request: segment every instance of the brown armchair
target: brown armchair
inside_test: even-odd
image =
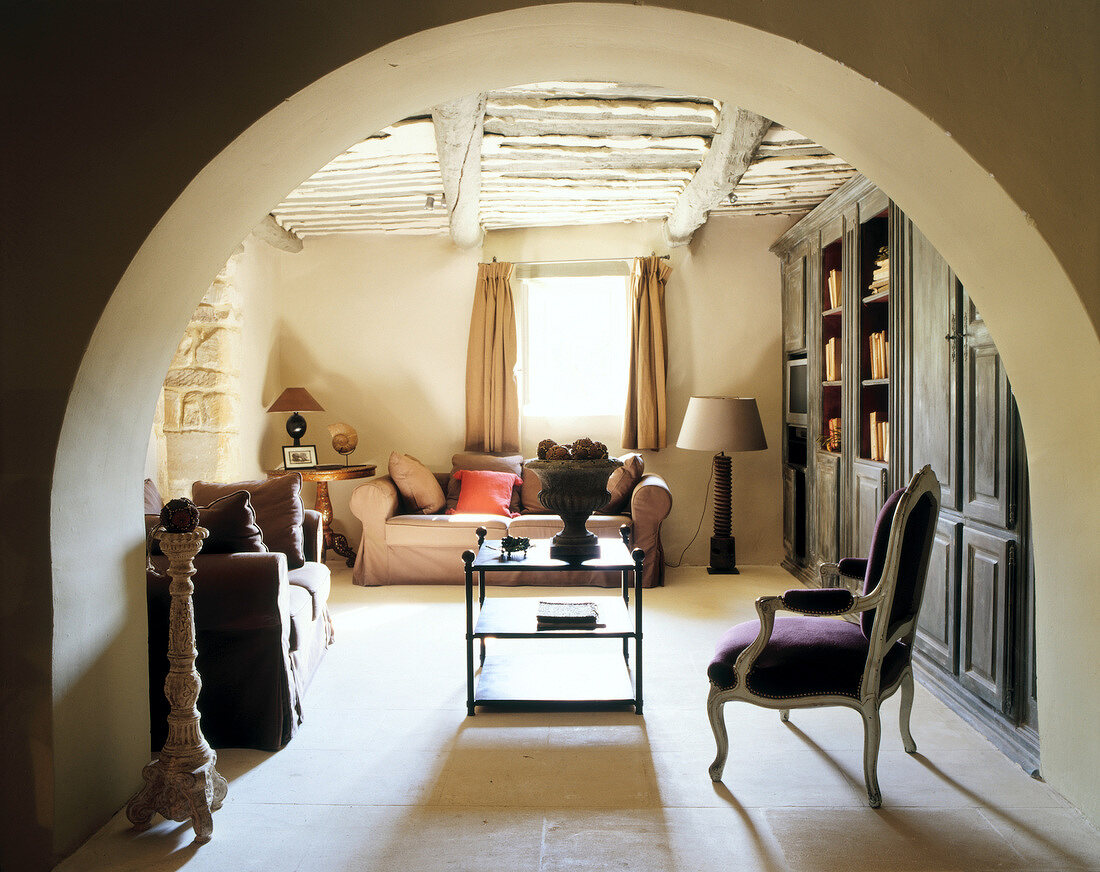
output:
[[[900,729],[907,753],[916,751],[909,724],[914,692],[911,662],[912,646],[940,504],[940,486],[932,470],[926,465],[905,488],[889,496],[879,513],[867,559],[822,566],[822,578],[859,569],[864,572],[863,594],[855,595],[845,588],[796,589],[779,596],[762,596],[755,602],[759,619],[734,626],[722,637],[707,672],[711,685],[707,706],[718,754],[709,769],[712,780],[720,781],[729,748],[722,706],[736,699],[779,710],[785,722],[790,709],[833,705],[852,707],[861,713],[864,725],[864,773],[870,806],[879,807],[882,801],[877,776],[881,702],[901,689]],[[799,617],[775,617],[778,611],[795,612]],[[859,623],[831,619],[859,615]]]
[[[205,510],[244,490],[249,496],[246,519],[253,519],[244,532],[256,531],[248,548],[238,550],[233,543],[242,541],[241,530],[213,531],[195,561],[193,601],[198,670],[203,684],[198,701],[203,733],[213,748],[242,747],[278,751],[295,735],[303,717],[303,696],[334,636],[327,603],[330,589],[330,571],[321,563],[322,529],[320,513],[304,509],[300,501],[301,477],[295,474],[268,481],[252,481],[226,485],[195,482],[192,496],[200,505],[200,524],[213,526]],[[167,558],[153,555],[147,577],[151,737],[153,751],[159,750],[165,741],[168,706],[164,693],[169,606]],[[161,500],[151,482],[146,483],[146,525],[156,526]]]

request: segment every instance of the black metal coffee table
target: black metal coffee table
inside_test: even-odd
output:
[[[600,556],[580,562],[569,562],[549,557],[550,540],[533,540],[526,555],[503,556],[498,543],[485,542],[486,528],[477,528],[478,551],[464,551],[466,591],[467,714],[473,716],[477,705],[490,704],[510,707],[584,709],[632,704],[637,715],[642,713],[642,605],[643,549],[628,550],[629,527],[623,526],[620,539],[600,539]],[[541,573],[545,574],[572,570],[619,572],[621,577],[620,596],[590,596],[585,588],[567,597],[486,597],[486,574],[500,571]],[[622,639],[622,656],[594,650],[591,655],[520,657],[497,645],[487,658],[485,640],[490,637],[498,639]],[[538,629],[537,614],[539,600],[592,601],[598,606],[599,625],[593,628]],[[480,673],[475,687],[474,640],[480,647]],[[634,663],[631,671],[628,640],[634,639]],[[475,626],[474,573],[477,577],[477,618]],[[631,603],[631,585],[635,594]]]

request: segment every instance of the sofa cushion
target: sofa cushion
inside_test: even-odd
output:
[[[199,524],[210,532],[201,549],[207,553],[238,553],[263,552],[267,551],[247,490],[241,490],[214,500],[208,505],[199,507]]]
[[[644,457],[638,453],[630,453],[619,457],[623,464],[611,473],[608,483],[609,500],[599,511],[604,514],[617,514],[629,509],[629,502],[632,492],[644,474]]]
[[[422,463],[414,457],[394,451],[389,457],[388,471],[409,511],[424,514],[434,514],[443,509],[446,503],[446,498],[440,485],[434,474]]]
[[[523,483],[519,475],[509,472],[482,470],[468,470],[460,469],[453,473],[452,480],[458,482],[460,489],[456,507],[447,509],[447,514],[494,514],[514,518],[518,513],[509,509],[514,489]]]
[[[300,473],[290,473],[267,480],[247,481],[230,484],[195,482],[192,487],[192,497],[199,505],[206,505],[223,496],[242,490],[247,491],[264,544],[269,551],[280,552],[287,556],[288,569],[296,569],[304,565],[304,507],[300,496],[302,481]]]
[[[247,553],[267,551],[247,491],[242,490],[216,499],[208,506],[199,506],[200,519],[199,524],[209,530],[209,537],[203,542],[202,553]],[[160,556],[162,552],[158,540],[152,537],[152,531],[160,525],[160,514],[146,513],[145,518],[146,539],[149,555]]]
[[[289,648],[292,653],[302,647],[304,642],[310,638],[310,628],[313,622],[313,600],[309,592],[304,588],[298,586],[290,585],[288,598],[290,619]]]
[[[459,514],[451,515],[439,514],[435,515],[400,515],[389,518],[385,525],[385,541],[387,546],[421,547],[426,548],[439,547],[444,548],[475,549],[477,544],[476,528],[484,526],[487,530],[487,540],[503,538],[508,532],[508,519],[498,515],[474,514]]]
[[[312,599],[312,614],[314,621],[322,615],[330,594],[331,584],[331,572],[325,565],[317,562],[308,561],[301,567],[288,573],[288,581],[290,585],[299,587],[307,591]]]
[[[452,468],[446,495],[448,509],[456,509],[461,486],[454,474],[461,470],[476,470],[509,472],[519,476],[522,472],[522,456],[517,454],[505,455],[476,452],[462,452],[452,455]],[[517,485],[513,492],[509,505],[509,512],[518,512],[522,509],[521,488]]]
[[[524,466],[522,474],[521,501],[523,512],[543,514],[549,511],[539,500],[539,494],[542,489],[542,480],[535,471]]]

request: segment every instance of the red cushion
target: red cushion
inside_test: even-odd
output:
[[[516,517],[519,513],[512,512],[509,507],[514,486],[522,484],[522,480],[519,476],[509,472],[482,470],[456,470],[452,478],[460,483],[460,489],[457,503],[454,509],[448,509],[447,514],[467,513],[474,514],[495,514],[507,517]]]

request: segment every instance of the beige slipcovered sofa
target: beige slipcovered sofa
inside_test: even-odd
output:
[[[522,488],[517,486],[512,508],[520,513],[515,518],[497,514],[420,514],[403,496],[391,475],[370,479],[353,492],[350,503],[352,513],[362,522],[363,532],[354,566],[353,581],[359,585],[464,583],[463,551],[476,547],[478,526],[488,529],[487,541],[509,536],[547,539],[563,529],[561,519],[537,504],[538,480],[534,473],[522,467],[522,457],[463,453],[452,457],[452,472],[434,474],[454,507],[457,488],[452,476],[460,469],[488,469],[514,472],[523,478]],[[672,499],[668,486],[659,475],[644,472],[642,456],[627,455],[624,470],[631,474],[629,488],[613,514],[593,514],[587,528],[601,537],[617,538],[622,524],[631,528],[630,545],[645,551],[643,585],[650,588],[663,582],[663,553],[660,536],[661,526],[671,509]],[[554,574],[553,584],[616,586],[621,582],[613,573],[578,571]],[[493,573],[493,584],[538,584],[546,581],[529,573]]]

